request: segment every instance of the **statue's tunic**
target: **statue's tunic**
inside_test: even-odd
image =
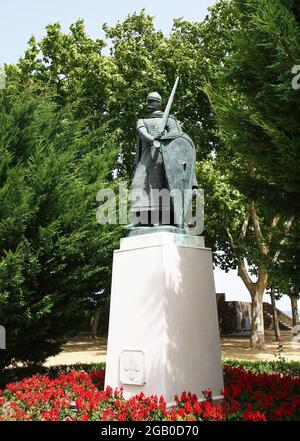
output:
[[[154,137],[159,132],[159,128],[163,114],[161,111],[156,111],[137,121],[137,129],[139,137],[138,148],[136,155],[135,162],[136,167],[131,190],[131,211],[146,211],[161,210],[159,198],[152,194],[152,190],[160,190],[168,188],[165,172],[162,154],[160,148],[153,146]],[[170,134],[178,134],[182,133],[181,128],[177,120],[173,116],[169,116],[165,130]]]

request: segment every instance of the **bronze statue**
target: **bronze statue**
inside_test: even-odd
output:
[[[164,113],[161,111],[162,97],[156,92],[150,93],[146,100],[146,115],[137,121],[138,142],[135,160],[135,170],[131,190],[131,211],[135,218],[133,226],[172,225],[184,228],[185,214],[190,203],[193,191],[197,188],[197,181],[195,175],[195,148],[191,139],[183,132],[177,119],[169,113],[178,82],[177,78]],[[164,191],[170,192],[169,204],[164,203],[163,198],[157,197],[158,193]]]

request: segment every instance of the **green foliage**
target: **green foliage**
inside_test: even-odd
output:
[[[144,111],[144,102],[149,91],[159,90],[166,102],[175,79],[179,74],[180,80],[173,109],[182,124],[185,131],[189,133],[195,142],[200,158],[206,156],[219,141],[214,118],[211,112],[210,104],[203,89],[207,77],[217,71],[219,64],[227,53],[230,42],[231,25],[235,22],[234,10],[222,0],[221,5],[212,8],[213,21],[207,20],[203,23],[190,23],[180,19],[174,20],[173,30],[168,38],[154,28],[153,19],[142,10],[139,14],[132,14],[114,26],[103,25],[106,41],[90,39],[85,32],[84,23],[80,20],[71,26],[68,34],[63,33],[58,23],[47,26],[47,35],[40,41],[31,39],[24,56],[17,65],[7,67],[9,88],[22,89],[33,82],[41,92],[49,87],[54,98],[61,106],[76,101],[78,105],[78,113],[80,117],[88,115],[91,127],[97,127],[105,122],[117,138],[120,149],[120,172],[131,175],[133,167],[132,154],[135,150],[136,131],[135,122]],[[104,55],[103,50],[106,43],[110,48],[110,56]],[[215,38],[216,34],[224,36],[219,40]]]
[[[206,196],[205,201],[205,233],[207,245],[211,246],[215,252],[215,260],[222,269],[227,270],[231,268],[236,268],[239,257],[246,257],[246,251],[250,256],[250,249],[256,248],[249,238],[248,243],[248,248],[243,240],[238,241],[242,221],[246,215],[247,207],[247,198],[232,185],[232,180],[233,176],[228,167],[231,161],[229,157],[218,155],[215,157],[210,157],[200,163],[198,167],[199,181],[200,188],[203,188]],[[228,234],[229,229],[231,235],[237,238],[239,249],[233,251]]]
[[[270,279],[273,285],[282,293],[295,296],[299,298],[300,288],[300,247],[299,243],[300,225],[298,218],[294,223],[293,227],[287,236],[287,240],[280,246],[280,255],[278,261],[270,268]]]
[[[78,116],[90,115],[97,110],[101,115],[106,97],[106,88],[111,79],[111,70],[112,64],[109,58],[103,56],[101,52],[105,44],[102,40],[92,40],[85,32],[83,20],[79,20],[70,26],[70,31],[68,35],[62,32],[60,24],[56,23],[47,26],[47,35],[39,42],[33,37],[29,40],[27,49],[24,56],[17,65],[8,67],[8,75],[10,79],[8,83],[9,88],[23,89],[33,84],[42,92],[49,87],[54,98],[60,105],[76,102]],[[97,119],[98,114],[93,117]]]
[[[294,376],[300,376],[300,362],[294,361],[286,362],[288,361],[260,361],[238,360],[232,360],[228,359],[223,362],[223,366],[234,367],[242,367],[246,370],[255,373],[265,373],[269,374],[276,373],[288,374]]]
[[[96,224],[96,193],[102,186],[110,184],[116,160],[116,151],[114,141],[103,128],[90,132],[86,121],[73,118],[76,111],[71,107],[66,107],[62,110],[50,100],[35,93],[33,88],[18,95],[11,91],[2,91],[0,99],[0,119],[5,122],[0,127],[0,167],[1,171],[0,199],[0,323],[6,328],[7,350],[1,352],[0,366],[21,361],[25,364],[39,362],[58,352],[62,342],[75,331],[91,309],[99,302],[101,297],[109,294],[111,272],[110,265],[112,253],[119,236],[118,229]]]
[[[270,199],[264,202],[271,207],[275,204],[285,212],[298,213],[300,184],[299,175],[300,142],[299,129],[299,91],[292,89],[292,67],[300,64],[300,42],[299,9],[296,2],[280,0],[271,1],[235,0],[233,3],[238,11],[239,19],[233,43],[233,48],[226,58],[213,99],[215,112],[219,123],[222,128],[222,139],[235,151],[242,155],[245,161],[252,162],[257,171],[254,182],[256,188],[261,187],[269,193]]]
[[[51,378],[55,378],[60,374],[66,374],[71,371],[80,371],[89,372],[93,370],[105,369],[106,364],[103,362],[99,363],[78,363],[70,365],[57,365],[49,367],[41,366],[41,365],[24,368],[19,368],[7,369],[2,372],[0,380],[0,388],[4,388],[9,382],[14,382],[22,380],[24,378],[39,374],[47,375]],[[255,373],[263,373],[270,374],[275,373],[288,374],[294,376],[300,376],[300,362],[294,361],[285,362],[279,361],[262,361],[236,360],[227,359],[223,361],[223,366],[234,367],[242,367],[246,370]]]
[[[214,112],[220,128],[220,136],[227,150],[240,159],[241,163],[249,166],[251,173],[241,173],[242,167],[236,168],[232,184],[247,198],[254,201],[259,211],[260,222],[264,229],[263,238],[272,237],[268,245],[270,258],[263,262],[268,268],[270,280],[286,293],[293,288],[299,289],[299,284],[297,267],[299,259],[297,234],[299,219],[299,170],[300,166],[299,105],[299,91],[292,89],[292,66],[300,64],[300,50],[299,5],[293,1],[277,0],[273,2],[266,0],[258,2],[254,0],[235,0],[230,2],[236,13],[235,29],[231,36],[231,47],[218,74],[205,89],[211,99]],[[276,228],[272,228],[272,220],[280,214],[280,223]],[[291,228],[286,227],[295,214]],[[261,259],[256,252],[254,260]]]
[[[77,363],[70,365],[58,365],[47,367],[40,365],[31,366],[27,367],[19,367],[6,369],[1,372],[0,383],[0,388],[4,388],[9,383],[16,382],[28,377],[35,375],[45,375],[51,378],[57,378],[61,374],[66,374],[72,371],[83,371],[88,373],[93,370],[99,370],[105,368],[105,363],[104,362],[100,363]]]
[[[59,23],[49,25],[45,36],[39,42],[32,36],[25,54],[16,66],[7,66],[8,89],[1,99],[0,126],[0,200],[1,288],[0,305],[11,313],[9,298],[17,302],[16,311],[22,311],[22,320],[31,326],[41,309],[39,320],[51,318],[52,339],[58,338],[66,324],[54,325],[57,321],[78,321],[71,308],[85,312],[90,299],[99,305],[95,291],[109,292],[112,250],[121,233],[119,228],[95,225],[95,194],[101,187],[117,187],[119,179],[132,177],[136,135],[135,120],[142,114],[146,95],[153,90],[159,90],[166,101],[175,78],[179,74],[180,80],[173,109],[184,129],[195,141],[197,152],[197,176],[206,198],[206,241],[215,251],[215,261],[225,269],[235,268],[239,260],[245,257],[254,274],[258,275],[260,269],[268,270],[272,279],[290,285],[290,275],[299,273],[289,263],[298,255],[296,227],[290,231],[287,241],[285,228],[288,217],[297,211],[296,197],[299,192],[299,93],[291,88],[291,67],[299,63],[299,4],[292,0],[246,0],[219,0],[210,10],[209,16],[200,24],[176,19],[169,37],[154,29],[153,18],[141,11],[112,26],[104,25],[105,40],[93,40],[86,34],[83,21],[79,20],[70,27],[69,33],[62,32]],[[255,204],[255,215],[248,221],[245,235],[241,234],[251,204]],[[257,239],[254,222],[258,223],[262,239]],[[27,299],[32,291],[36,311]],[[282,215],[275,228],[273,222],[279,211]],[[272,259],[279,250],[280,256],[275,265]],[[106,44],[110,47],[110,56],[103,51]],[[68,306],[60,312],[67,298]],[[39,333],[43,329],[36,324]]]

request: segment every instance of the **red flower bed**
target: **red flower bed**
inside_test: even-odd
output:
[[[15,383],[8,384],[5,390],[0,391],[0,420],[36,420],[53,421],[64,420],[68,421],[77,420],[118,420],[122,421],[181,420],[191,421],[196,420],[236,420],[259,421],[287,419],[300,419],[300,378],[276,374],[256,374],[248,372],[240,368],[231,368],[225,367],[224,372],[225,383],[224,398],[222,403],[216,404],[212,402],[210,390],[204,392],[206,400],[199,402],[195,394],[183,392],[180,397],[175,397],[176,405],[168,409],[164,398],[155,396],[147,397],[142,393],[128,400],[122,398],[122,390],[103,389],[104,375],[104,370],[92,371],[88,373],[72,371],[55,379],[51,379],[45,376],[34,376]]]
[[[300,417],[300,377],[295,377],[278,373],[268,374],[257,374],[245,371],[241,368],[234,368],[224,367],[224,380],[226,386],[224,392],[224,408],[228,420],[235,420],[239,419],[248,420],[252,420],[255,418],[270,420],[291,419]]]

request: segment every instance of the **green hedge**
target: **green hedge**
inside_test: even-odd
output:
[[[231,359],[223,361],[223,366],[236,367],[243,367],[245,370],[257,373],[278,373],[287,374],[295,376],[300,376],[300,362],[294,361],[289,362],[285,361],[260,361],[238,360],[229,360]]]
[[[95,370],[105,368],[105,362],[100,363],[79,363],[71,365],[59,365],[48,367],[41,366],[9,369],[2,370],[0,377],[0,388],[4,388],[7,383],[19,381],[23,378],[38,374],[42,375],[46,375],[52,378],[56,377],[60,374],[65,374],[73,370],[79,371],[80,370],[87,372],[94,369]],[[294,362],[274,361],[267,362],[265,361],[231,360],[227,360],[223,362],[223,366],[236,367],[243,367],[245,370],[257,373],[278,373],[289,374],[295,376],[300,376],[300,362],[292,361]]]
[[[0,377],[0,389],[5,387],[6,383],[16,382],[33,375],[45,375],[51,378],[55,378],[60,374],[65,374],[73,370],[78,371],[83,371],[88,372],[94,369],[95,370],[101,369],[105,367],[105,363],[103,362],[101,363],[78,363],[71,365],[58,365],[47,367],[39,365],[35,366],[6,369],[2,370]]]

